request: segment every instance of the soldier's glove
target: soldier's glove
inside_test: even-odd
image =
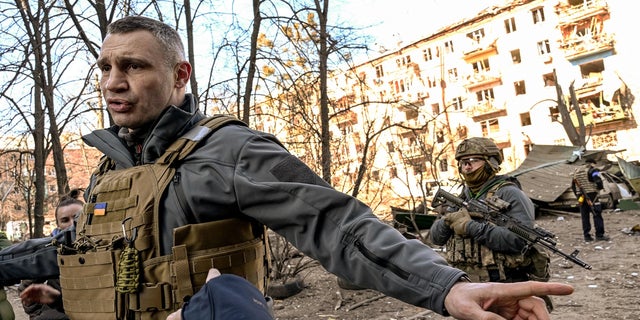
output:
[[[466,208],[462,208],[456,212],[452,212],[445,215],[445,223],[458,235],[463,236],[467,234],[467,227],[469,223],[472,219],[471,216]]]

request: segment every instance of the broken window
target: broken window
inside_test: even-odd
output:
[[[445,136],[443,131],[442,130],[438,130],[436,133],[436,142],[439,143],[444,143],[445,141],[444,136]]]
[[[449,40],[444,43],[445,51],[445,53],[453,53],[454,51],[453,43],[452,40]]]
[[[494,98],[494,93],[492,88],[488,89],[487,89],[476,92],[477,101],[480,102],[488,102],[492,101],[495,97]]]
[[[447,71],[448,75],[450,81],[453,81],[457,80],[458,76],[457,68],[452,68]]]
[[[489,61],[488,59],[484,59],[472,63],[472,67],[475,72],[478,73],[480,73],[491,70],[490,69]]]
[[[432,51],[431,53],[431,48],[427,48],[423,50],[424,60],[427,61],[431,61],[433,58]]]
[[[544,84],[544,86],[555,86],[556,82],[555,77],[553,73],[546,73],[548,74],[543,74],[542,76]]]
[[[432,112],[435,116],[436,115],[440,113],[440,108],[439,103],[436,103],[432,104]]]
[[[396,59],[396,63],[398,67],[403,66],[405,66],[411,63],[411,59],[410,55],[409,55]]]
[[[454,98],[451,105],[452,105],[455,111],[458,111],[463,109],[462,98],[459,96]]]
[[[598,79],[602,77],[601,75],[604,70],[605,70],[604,63],[602,59],[598,59],[600,60],[591,61],[580,65],[581,74],[584,79],[591,79],[598,78]]]
[[[544,10],[544,8],[543,7],[539,7],[531,10],[533,19],[533,23],[536,24],[545,21]]]
[[[428,76],[427,79],[428,86],[429,88],[433,88],[437,86],[437,77],[433,76]]]
[[[551,49],[550,44],[548,39],[546,40],[540,41],[537,43],[538,51],[539,55],[545,55],[550,53]]]
[[[522,80],[514,82],[515,94],[518,95],[526,94],[526,91],[525,84],[524,80]]]
[[[518,64],[522,62],[521,61],[520,50],[518,49],[514,49],[516,50],[512,50],[511,53],[512,60],[514,64]]]
[[[521,113],[520,116],[521,126],[528,126],[532,124],[531,121],[531,117],[529,112],[524,112],[526,113]]]
[[[441,159],[439,162],[439,168],[441,172],[445,172],[448,171],[448,163],[447,159]]]
[[[384,75],[384,73],[382,65],[379,65],[375,67],[376,71],[376,77],[379,78],[383,77]]]
[[[512,17],[511,18],[504,20],[505,30],[506,28],[506,33],[511,33],[516,31],[515,17]]]
[[[412,108],[407,108],[405,111],[405,115],[407,120],[410,120],[417,119],[418,115],[418,111],[416,109]]]
[[[467,34],[466,36],[477,43],[478,43],[485,37],[484,28],[479,28],[481,29],[478,29],[468,33]]]
[[[500,130],[499,123],[497,118],[493,118],[495,119],[491,119],[480,122],[481,127],[482,131],[483,137],[487,137],[492,134],[498,133]]]

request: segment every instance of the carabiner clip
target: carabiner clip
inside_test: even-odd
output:
[[[127,217],[129,218],[125,218],[122,222],[122,227],[123,237],[126,242],[130,244],[131,243],[136,239],[137,235],[137,228],[133,228],[132,232],[131,233],[131,237],[129,238],[126,231],[125,224],[128,220],[132,220],[132,217]]]

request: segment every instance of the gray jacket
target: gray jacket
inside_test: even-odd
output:
[[[161,244],[164,254],[170,253],[172,229],[183,225],[240,216],[255,220],[287,238],[295,247],[321,263],[327,270],[361,286],[374,289],[405,302],[430,309],[442,314],[445,296],[463,272],[447,265],[444,259],[418,240],[407,240],[398,231],[379,220],[366,205],[354,198],[333,189],[300,160],[288,152],[273,135],[257,131],[238,125],[227,125],[214,133],[186,158],[177,169],[176,179],[169,186],[161,203]],[[198,112],[191,95],[187,95],[185,102],[181,107],[169,107],[153,127],[142,148],[142,163],[152,163],[161,155],[169,144],[204,116]],[[133,157],[117,134],[118,127],[96,131],[84,137],[85,142],[97,148],[117,163],[116,169],[135,165]]]

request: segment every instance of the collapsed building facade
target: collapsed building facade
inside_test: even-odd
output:
[[[458,177],[454,156],[454,144],[467,137],[482,136],[492,138],[503,151],[502,172],[511,172],[520,166],[534,145],[581,146],[593,150],[618,149],[617,156],[630,160],[640,159],[638,113],[635,97],[639,92],[639,77],[630,66],[635,65],[633,23],[632,4],[625,1],[581,0],[546,1],[542,0],[516,0],[488,8],[461,21],[455,21],[423,38],[380,53],[378,57],[359,64],[348,71],[336,71],[331,75],[329,97],[336,116],[332,118],[331,137],[342,145],[338,157],[348,163],[334,170],[334,185],[347,184],[341,181],[355,178],[363,151],[374,152],[369,164],[372,180],[377,179],[399,197],[427,196],[431,187],[455,184]],[[373,140],[365,138],[376,120],[384,130]],[[417,21],[406,24],[412,28],[420,27]],[[290,148],[296,154],[296,146]]]
[[[611,149],[622,150],[616,155],[631,160],[640,159],[640,149],[633,142],[639,133],[636,119],[638,114],[634,92],[638,93],[638,80],[628,67],[635,63],[629,24],[635,18],[625,15],[629,9],[623,1],[587,0],[539,1],[510,1],[501,6],[490,7],[474,16],[451,24],[424,38],[355,67],[356,80],[346,74],[348,88],[339,91],[355,102],[368,101],[371,105],[385,103],[395,110],[390,122],[401,122],[407,127],[424,127],[424,149],[416,146],[421,142],[403,128],[393,132],[405,145],[389,153],[390,163],[426,163],[422,166],[407,165],[408,175],[393,173],[390,178],[414,177],[422,170],[428,170],[432,181],[446,183],[457,178],[451,145],[468,136],[482,136],[492,138],[502,149],[505,160],[502,166],[504,172],[513,171],[521,164],[535,144],[570,146],[576,144],[575,134],[580,135],[586,149],[600,150]],[[395,185],[396,190],[423,183],[417,179],[412,183],[402,182]]]

